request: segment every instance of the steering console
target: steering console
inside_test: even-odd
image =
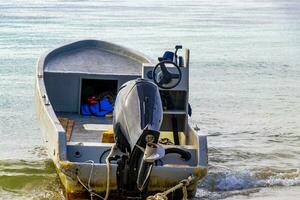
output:
[[[152,76],[154,83],[158,86],[163,89],[171,89],[177,86],[180,82],[182,77],[182,73],[180,68],[177,64],[173,62],[168,60],[164,60],[164,61],[159,62],[154,68],[152,72]],[[167,65],[173,66],[176,70],[178,72],[172,73],[170,72],[166,66]]]

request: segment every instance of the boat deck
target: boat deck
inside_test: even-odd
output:
[[[57,112],[57,117],[61,117],[71,119],[69,120],[74,120],[74,124],[70,139],[70,142],[91,142],[95,143],[99,142],[100,143],[102,139],[102,133],[105,131],[111,130],[113,129],[112,124],[112,118],[102,117],[89,116],[85,116],[75,113],[69,113]]]

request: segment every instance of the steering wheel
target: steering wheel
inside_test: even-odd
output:
[[[154,81],[154,83],[163,89],[171,89],[177,86],[180,82],[182,77],[182,73],[180,68],[178,65],[171,61],[166,60],[158,63],[154,68],[152,73],[152,77]],[[173,73],[169,72],[165,64],[169,64],[174,66],[177,70],[177,73]],[[171,80],[176,80],[174,84],[168,85],[173,81]],[[158,68],[161,68],[161,72],[157,72]]]

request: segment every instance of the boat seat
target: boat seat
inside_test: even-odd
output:
[[[113,129],[113,125],[111,124],[83,124],[83,128],[88,131],[106,131],[111,130]]]

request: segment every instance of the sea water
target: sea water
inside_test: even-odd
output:
[[[299,199],[300,193],[300,36],[300,0],[175,0],[169,1],[151,0],[122,0],[118,1],[106,0],[12,0],[8,1],[0,0],[0,199],[63,199],[62,188],[52,163],[48,158],[42,143],[41,134],[35,113],[34,90],[35,70],[38,57],[47,50],[66,43],[82,39],[91,38],[109,41],[137,50],[153,58],[160,57],[165,50],[172,50],[177,43],[191,49],[190,76],[190,100],[193,110],[192,123],[208,133],[209,157],[210,170],[206,178],[199,184],[195,199],[294,199]]]

